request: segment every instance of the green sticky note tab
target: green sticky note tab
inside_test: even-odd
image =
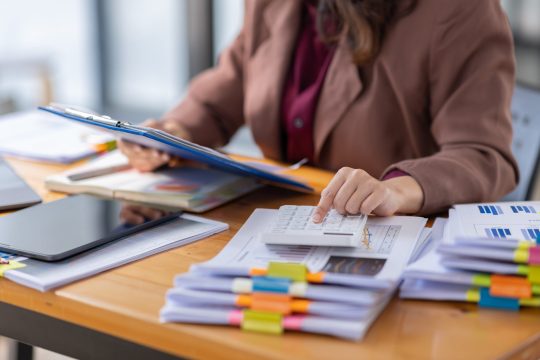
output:
[[[535,295],[540,295],[540,284],[532,284],[531,286],[532,294]]]
[[[529,266],[529,270],[528,279],[532,284],[540,284],[540,266]]]
[[[472,278],[472,285],[478,286],[481,287],[490,287],[491,283],[491,279],[490,275],[483,274],[479,274],[477,275],[473,275]]]
[[[529,266],[527,265],[523,265],[519,264],[521,265],[517,265],[517,274],[520,275],[528,275],[529,271]]]
[[[3,277],[5,272],[7,271],[16,269],[21,268],[27,266],[23,263],[14,261],[10,261],[9,264],[4,264],[0,265],[0,277]]]
[[[296,263],[290,263],[270,262],[268,266],[268,270],[267,275],[271,277],[284,278],[290,279],[294,281],[298,281],[302,282],[306,281],[307,273],[307,268],[304,264]]]
[[[249,331],[266,333],[279,335],[283,333],[282,319],[282,315],[278,313],[267,312],[248,310],[244,310],[243,313],[242,329],[245,331]]]

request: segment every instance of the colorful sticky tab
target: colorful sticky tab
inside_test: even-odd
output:
[[[538,235],[536,239],[536,243],[539,247],[540,245],[540,235]]]
[[[473,275],[472,278],[472,285],[478,286],[481,287],[489,287],[491,284],[491,275],[485,274],[480,274],[476,275]]]
[[[479,302],[480,298],[480,293],[478,289],[477,288],[473,288],[466,291],[466,301],[475,303]]]
[[[514,260],[516,263],[520,263],[527,264],[529,260],[529,249],[518,249],[514,251]]]
[[[527,299],[532,297],[532,291],[531,284],[526,278],[514,276],[492,275],[491,278],[491,284],[489,290],[490,296],[501,297],[518,298],[523,299]]]
[[[279,335],[283,333],[282,319],[282,315],[277,313],[265,312],[250,310],[244,310],[243,313],[242,329],[245,331],[250,331],[266,333]]]
[[[479,306],[485,308],[492,308],[505,310],[518,311],[520,306],[519,299],[508,298],[491,296],[489,288],[481,288],[480,291],[480,295]]]
[[[289,295],[283,294],[259,293],[254,293],[252,296],[250,309],[258,311],[265,311],[277,313],[285,315],[292,313],[292,299]]]
[[[540,307],[540,297],[533,297],[535,298],[525,299],[520,299],[520,304],[521,306],[536,307]]]
[[[267,276],[279,278],[285,278],[290,279],[294,281],[306,281],[306,277],[308,272],[307,268],[304,264],[296,263],[288,263],[274,262],[270,262],[268,266],[268,271]]]
[[[284,293],[288,293],[290,284],[291,284],[290,280],[281,278],[257,277],[253,277],[252,292],[265,292]]]
[[[532,283],[535,284],[540,284],[540,266],[529,266],[528,280]]]
[[[531,265],[540,265],[540,247],[532,247],[530,248],[529,249],[529,256],[528,263]]]
[[[21,268],[27,266],[23,263],[14,261],[9,261],[9,263],[0,265],[0,277],[3,277],[5,272],[7,271],[16,269]]]

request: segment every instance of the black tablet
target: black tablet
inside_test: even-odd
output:
[[[87,195],[77,195],[53,202],[42,204],[16,212],[0,218],[0,251],[11,253],[47,261],[57,261],[103,244],[174,219],[179,218],[180,212],[169,212],[154,208],[111,200],[107,200]]]

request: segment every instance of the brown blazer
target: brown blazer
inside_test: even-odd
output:
[[[411,14],[399,20],[388,32],[379,55],[372,65],[359,67],[352,64],[350,52],[344,42],[339,45],[327,74],[316,111],[314,127],[315,165],[332,170],[343,167],[362,168],[378,179],[391,169],[401,169],[415,178],[424,190],[425,200],[420,213],[427,214],[441,211],[456,203],[496,200],[514,188],[518,178],[518,172],[511,150],[512,129],[509,108],[514,82],[514,65],[512,35],[498,0],[419,0],[418,6]],[[240,126],[246,122],[266,157],[281,160],[283,155],[280,122],[280,105],[283,88],[299,29],[302,0],[247,0],[243,29],[235,41],[222,55],[218,66],[199,75],[192,83],[187,97],[163,118],[168,121],[179,121],[186,127],[194,141],[211,147],[225,144]]]

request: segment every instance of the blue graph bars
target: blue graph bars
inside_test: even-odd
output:
[[[501,215],[503,212],[500,206],[488,205],[478,205],[478,208],[481,214]]]
[[[511,232],[509,228],[486,228],[485,231],[487,236],[491,238],[506,238],[511,236]]]
[[[530,240],[536,240],[540,235],[540,229],[536,228],[529,228],[527,229],[521,229],[521,231],[525,239]]]
[[[512,212],[516,214],[519,213],[536,213],[535,207],[526,205],[520,206],[515,205],[517,206],[515,206],[511,206],[511,208]]]

